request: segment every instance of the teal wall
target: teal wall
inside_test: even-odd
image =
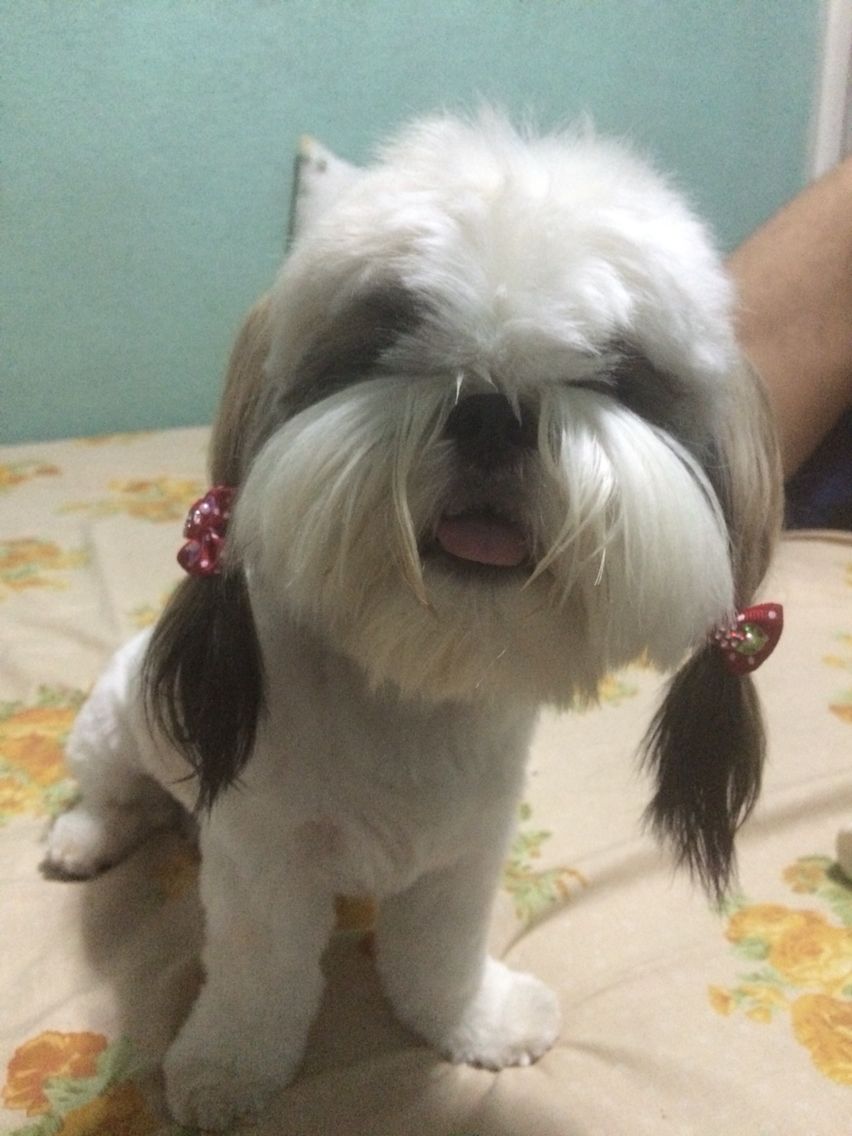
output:
[[[0,0],[0,142],[4,171],[0,291],[3,306],[0,438],[5,441],[208,421],[231,340],[245,309],[271,279],[282,250],[292,148],[300,132],[312,132],[350,159],[365,159],[373,140],[409,115],[443,105],[468,107],[484,96],[516,111],[531,110],[545,126],[589,111],[600,128],[630,136],[674,173],[729,247],[803,184],[819,34],[817,0],[208,0]]]

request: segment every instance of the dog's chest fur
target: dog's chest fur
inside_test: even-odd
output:
[[[217,825],[252,834],[252,839],[295,856],[304,869],[344,893],[380,896],[400,891],[424,873],[457,861],[463,850],[505,840],[513,817],[507,817],[506,802],[518,797],[522,788],[525,757],[535,713],[505,713],[489,701],[481,706],[410,702],[389,691],[370,691],[356,665],[331,652],[314,637],[278,624],[276,642],[264,644],[270,682],[268,714],[261,726],[262,743],[243,775],[241,790],[226,795],[216,808]]]

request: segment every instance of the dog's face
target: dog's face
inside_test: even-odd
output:
[[[750,680],[731,679],[719,665],[707,634],[751,598],[765,571],[779,515],[778,454],[764,397],[733,341],[730,286],[702,227],[664,182],[621,149],[583,137],[524,139],[493,117],[472,125],[447,118],[417,124],[363,172],[321,155],[306,168],[314,192],[297,202],[297,237],[272,292],[251,315],[236,346],[213,443],[212,479],[238,488],[224,574],[185,582],[156,631],[146,665],[146,692],[154,718],[185,751],[198,772],[202,803],[210,803],[249,760],[265,679],[251,611],[263,611],[265,640],[296,620],[357,663],[373,687],[436,703],[450,699],[488,708],[536,703],[566,705],[592,697],[606,671],[640,657],[666,669],[687,657],[649,734],[645,758],[657,777],[651,820],[712,889],[722,887],[730,868],[734,832],[754,800],[760,776],[763,735]]]
[[[261,588],[359,662],[375,686],[387,682],[426,699],[505,697],[564,704],[592,695],[606,671],[641,655],[670,668],[735,606],[728,531],[719,491],[718,422],[731,413],[731,374],[737,366],[728,317],[729,288],[700,226],[660,182],[623,153],[590,141],[526,143],[496,123],[485,134],[455,123],[432,123],[405,137],[377,168],[353,176],[335,201],[300,234],[272,295],[271,350],[257,429],[264,438],[239,498],[234,549]]]

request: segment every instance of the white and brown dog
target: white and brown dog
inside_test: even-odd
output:
[[[766,570],[779,515],[777,455],[764,397],[733,338],[731,288],[702,226],[663,180],[621,147],[584,135],[523,137],[496,114],[471,123],[443,116],[414,124],[362,171],[315,149],[304,155],[293,246],[270,293],[250,315],[235,349],[212,448],[213,491],[192,511],[182,562],[190,571],[155,630],[121,650],[81,712],[68,747],[83,799],[52,828],[47,864],[68,875],[86,876],[118,860],[181,805],[199,816],[206,983],[165,1061],[169,1105],[178,1119],[216,1127],[257,1111],[297,1070],[322,989],[320,964],[338,893],[377,897],[376,965],[398,1018],[450,1059],[495,1068],[535,1061],[557,1038],[560,1011],[552,991],[485,954],[489,913],[522,788],[528,743],[538,707],[586,704],[607,672],[640,657],[676,674],[649,734],[644,758],[656,781],[650,823],[713,892],[730,876],[734,833],[753,802],[761,775],[762,731],[748,669],[766,648],[754,613],[742,614]]]

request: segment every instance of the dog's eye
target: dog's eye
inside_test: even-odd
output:
[[[692,386],[679,376],[660,369],[639,351],[631,346],[620,343],[613,349],[613,361],[605,380],[609,392],[619,403],[650,424],[667,432],[696,454],[701,454],[705,451],[708,439],[702,399]]]
[[[650,423],[671,430],[680,419],[687,399],[683,384],[675,377],[659,369],[639,351],[619,340],[595,360],[595,373],[570,379],[566,384],[568,389],[589,390],[609,397]]]
[[[611,392],[622,404],[647,421],[668,428],[673,419],[677,419],[685,394],[682,383],[674,376],[659,369],[643,354],[628,346],[619,344],[613,354],[613,361],[607,377]]]
[[[384,352],[404,334],[411,331],[422,318],[422,306],[415,297],[400,286],[389,283],[356,298],[327,325],[321,331],[303,357],[284,394],[284,404],[287,416],[370,376]]]
[[[706,443],[700,404],[688,384],[678,377],[657,367],[638,349],[623,341],[617,341],[596,359],[596,371],[586,377],[576,377],[565,383],[568,389],[588,390],[604,395],[652,425],[666,431],[693,451],[700,452]]]

